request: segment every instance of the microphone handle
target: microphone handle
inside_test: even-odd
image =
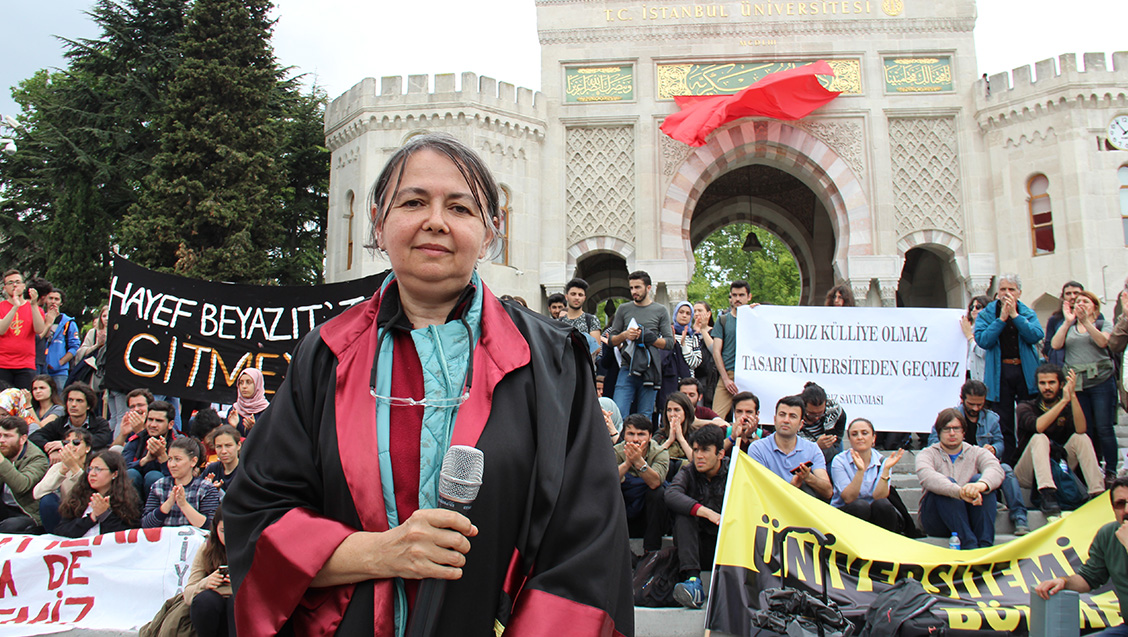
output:
[[[439,613],[443,603],[447,580],[429,578],[421,581],[416,597],[413,611],[410,615],[405,635],[409,637],[431,637],[435,634]],[[472,507],[472,503],[461,503],[439,496],[439,508],[450,510],[466,515]]]

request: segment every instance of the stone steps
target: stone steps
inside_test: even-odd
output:
[[[674,608],[659,609],[635,607],[635,634],[639,637],[684,637],[704,635],[704,611]],[[917,514],[922,493],[915,475],[915,452],[906,452],[905,457],[894,467],[891,483],[897,490],[910,513]],[[1007,508],[1001,504],[996,517],[996,546],[1015,539]],[[1128,414],[1120,412],[1116,432],[1120,449],[1128,449]],[[1028,507],[1028,523],[1031,530],[1044,526],[1047,522],[1043,512]],[[947,548],[949,538],[922,538],[917,541]],[[642,539],[631,539],[631,548],[637,554],[642,554]],[[672,544],[672,538],[666,537],[663,542],[664,546]],[[1029,489],[1024,489],[1024,497],[1029,505]],[[709,573],[704,571],[703,577],[707,583]],[[714,631],[710,635],[720,637],[721,633]]]

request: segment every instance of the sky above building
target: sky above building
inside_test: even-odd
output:
[[[430,0],[422,3],[369,0],[276,0],[275,53],[280,63],[303,75],[307,85],[316,81],[333,99],[364,78],[395,75],[473,72],[536,90],[542,85],[534,0],[493,0],[487,4],[457,0]],[[1088,0],[1078,3],[1064,3],[1059,0],[981,0],[975,32],[978,73],[994,74],[1065,53],[1128,51],[1128,39],[1118,27],[1118,17],[1124,13],[1124,0]],[[9,89],[41,68],[56,68],[64,66],[62,37],[74,39],[100,35],[84,12],[92,6],[91,0],[51,0],[44,2],[0,0],[0,24],[5,25],[0,47],[0,114],[18,114]]]

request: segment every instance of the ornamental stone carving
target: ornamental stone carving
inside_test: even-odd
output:
[[[956,121],[954,117],[933,117],[929,118],[890,118],[889,123],[896,224],[899,237],[920,229],[940,229],[962,237],[962,208],[959,159],[956,135]]]
[[[634,149],[634,130],[632,126],[606,126],[602,127],[568,127],[566,134],[566,197],[568,244],[573,244],[587,237],[602,235],[616,237],[628,243],[634,244],[635,164]]]
[[[673,139],[659,130],[658,132],[663,175],[667,180],[673,177],[680,166],[690,154],[692,147],[679,141]]]
[[[865,153],[863,141],[863,133],[861,123],[856,121],[838,121],[830,120],[814,121],[802,120],[791,124],[796,127],[805,130],[834,150],[837,155],[842,158],[855,174],[860,182],[865,182]]]

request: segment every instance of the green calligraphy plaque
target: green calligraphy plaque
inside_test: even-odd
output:
[[[567,103],[604,102],[615,101],[634,101],[633,66],[625,66],[575,67],[567,68],[565,74],[565,99]]]
[[[721,95],[734,94],[773,73],[792,69],[810,63],[803,61],[778,61],[776,62],[693,64],[660,64],[657,69],[659,99],[670,99],[679,95]],[[845,94],[862,94],[859,59],[827,60],[836,76],[819,76],[819,80],[827,89]]]
[[[887,93],[911,93],[950,92],[954,90],[951,60],[948,56],[936,57],[884,57],[884,67],[885,89]]]

